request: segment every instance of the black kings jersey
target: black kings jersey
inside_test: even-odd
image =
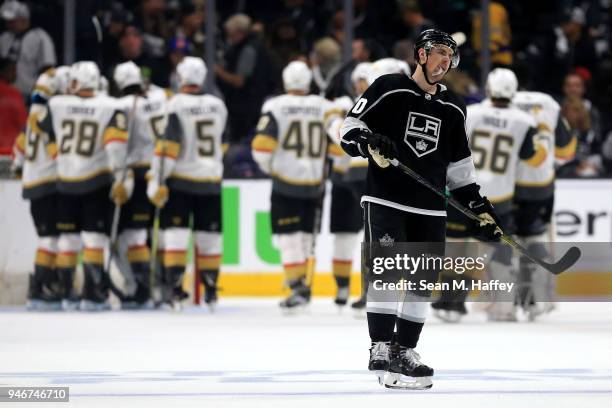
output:
[[[466,186],[476,198],[478,189],[475,183],[475,172],[465,128],[466,111],[464,102],[455,94],[442,85],[438,85],[436,95],[431,95],[422,90],[411,78],[403,74],[388,74],[380,77],[370,86],[349,112],[341,130],[341,145],[348,154],[366,156],[368,152],[363,152],[358,142],[359,134],[364,130],[389,136],[394,140],[398,149],[397,159],[427,179],[442,191],[447,186],[451,191]],[[366,193],[361,200],[376,203],[419,214],[438,216],[446,216],[444,200],[394,167],[380,168],[371,160],[368,169]]]

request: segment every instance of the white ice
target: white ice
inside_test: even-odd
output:
[[[535,323],[485,323],[483,313],[472,313],[463,324],[445,325],[430,318],[423,331],[418,349],[424,361],[435,368],[434,387],[426,391],[383,390],[366,370],[369,342],[365,318],[358,319],[347,309],[341,315],[329,299],[316,299],[308,314],[297,316],[282,316],[278,309],[276,299],[222,299],[218,312],[211,314],[205,309],[193,308],[179,313],[156,311],[143,312],[73,313],[29,313],[19,309],[0,309],[0,385],[62,385],[70,387],[70,403],[55,406],[96,407],[352,407],[414,407],[418,408],[447,407],[612,407],[612,303],[559,304],[559,310]],[[0,403],[1,407],[31,405]]]

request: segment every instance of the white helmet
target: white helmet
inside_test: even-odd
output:
[[[64,94],[68,93],[68,90],[70,82],[70,77],[71,67],[63,65],[56,68],[55,72],[56,86],[56,93],[60,94]]]
[[[505,99],[512,100],[517,91],[518,85],[518,81],[515,75],[511,70],[504,68],[496,68],[489,73],[486,84],[486,92],[488,97],[492,99]]]
[[[62,94],[66,93],[68,82],[68,76],[70,68],[66,66],[61,66],[57,68],[51,68],[42,73],[37,79],[35,85],[33,93],[45,99],[47,99],[56,94]]]
[[[282,75],[283,83],[285,91],[295,90],[299,90],[308,92],[310,90],[310,86],[312,79],[312,73],[307,64],[301,61],[292,61],[283,70]]]
[[[69,77],[70,81],[70,91],[73,93],[86,89],[94,90],[98,90],[100,81],[100,73],[98,67],[95,62],[89,61],[82,61],[74,63],[71,67]]]
[[[370,85],[379,77],[383,75],[397,73],[403,73],[410,77],[410,69],[407,63],[403,61],[393,58],[384,58],[376,61],[371,65],[370,72],[368,76],[368,84]]]
[[[177,71],[180,86],[190,85],[203,86],[207,73],[207,69],[205,63],[201,58],[197,57],[185,56],[177,66]]]
[[[357,64],[353,70],[351,74],[351,81],[354,85],[360,80],[367,80],[371,69],[372,63],[368,62],[362,62]]]
[[[119,90],[123,90],[129,86],[138,85],[142,87],[143,81],[140,69],[133,61],[129,61],[117,65],[114,71],[113,78]]]

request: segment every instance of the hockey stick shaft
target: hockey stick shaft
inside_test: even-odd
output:
[[[110,289],[122,302],[127,296],[118,288],[114,284],[110,275],[110,270],[114,258],[118,253],[118,235],[121,212],[121,204],[115,203],[114,207],[110,238],[109,242],[110,250],[109,257],[104,272],[109,284]],[[135,112],[137,105],[138,95],[134,95],[133,102],[131,109],[128,113],[127,127],[128,145],[126,149],[124,161],[121,170],[120,180],[123,184],[127,175],[128,167],[129,143],[133,125]]]
[[[571,247],[566,254],[562,257],[560,261],[555,264],[550,264],[530,254],[527,249],[517,242],[509,235],[503,233],[499,239],[516,250],[532,262],[539,265],[548,271],[554,274],[559,274],[573,265],[580,256],[580,250],[576,247]],[[460,212],[473,221],[480,222],[481,220],[476,214],[464,206],[452,197],[447,197],[443,191],[432,184],[426,179],[416,172],[394,158],[390,163],[401,171],[445,200]]]
[[[321,151],[323,152],[322,165],[322,176],[320,186],[321,190],[315,210],[311,245],[309,259],[307,263],[306,280],[306,284],[311,290],[314,283],[314,277],[316,270],[316,257],[315,253],[316,247],[316,240],[321,228],[323,211],[323,207],[326,189],[326,182],[328,178],[328,170],[329,166],[327,162],[327,153],[329,145],[328,137],[323,137],[323,144]]]

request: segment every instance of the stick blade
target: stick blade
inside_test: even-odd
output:
[[[578,260],[581,256],[581,251],[577,246],[572,246],[555,264],[549,264],[543,265],[547,270],[556,275],[557,275],[568,269],[574,265]]]

